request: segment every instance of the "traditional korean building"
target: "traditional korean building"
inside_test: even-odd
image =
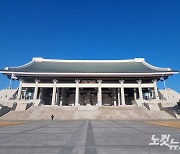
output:
[[[174,74],[178,73],[178,71],[174,71],[169,68],[161,68],[153,66],[149,64],[142,58],[137,58],[129,60],[58,60],[38,58],[33,58],[32,61],[22,66],[14,67],[7,67],[0,72],[2,73],[10,78],[14,74],[20,82],[17,97],[18,100],[22,99],[26,100],[30,100],[36,105],[55,105],[64,106],[73,105],[77,106],[90,104],[94,106],[113,105],[111,106],[131,105],[135,102],[146,100],[159,100],[157,85],[157,80],[158,82],[162,76],[165,79]]]

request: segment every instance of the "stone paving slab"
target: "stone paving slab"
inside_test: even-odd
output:
[[[172,138],[176,141],[180,142],[180,129],[160,126],[156,125],[147,124],[141,121],[110,120],[79,120],[75,121],[38,121],[34,122],[32,121],[25,124],[13,126],[1,127],[0,130],[0,154],[66,154],[130,154],[142,154],[147,154],[152,153],[161,154],[180,153],[180,150],[171,150],[166,146],[149,146],[151,139],[152,135],[160,136],[163,134],[170,134]]]

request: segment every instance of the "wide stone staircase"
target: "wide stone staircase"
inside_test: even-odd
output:
[[[29,110],[21,111],[15,111],[13,110],[9,112],[1,117],[0,116],[0,120],[30,120],[29,117],[29,116],[35,112],[37,112],[40,108],[40,106],[34,106],[28,109]]]
[[[100,107],[99,109],[99,113],[97,117],[97,119],[130,119],[128,120],[135,119],[175,119],[175,117],[174,117],[165,111],[154,111],[148,110],[143,106],[122,106],[120,107],[110,107],[112,108],[106,107]]]
[[[170,102],[174,102],[175,103],[180,101],[180,93],[177,92],[171,89],[167,89],[165,90],[159,90],[159,95],[160,99],[167,99],[169,103]]]
[[[118,107],[108,106],[99,107],[98,109],[92,110],[87,110],[86,108],[79,110],[78,111],[78,107],[72,106],[66,106],[62,107],[56,106],[33,106],[28,109],[24,111],[11,111],[4,115],[0,117],[0,120],[50,120],[52,114],[54,115],[54,119],[57,120],[68,120],[89,119],[101,120],[122,119],[134,120],[143,119],[175,119],[175,117],[165,111],[153,111],[149,110],[142,106],[122,106]]]
[[[1,90],[0,91],[0,99],[10,99],[14,98],[17,93],[17,89],[3,89]]]
[[[77,108],[70,106],[63,107],[55,106],[41,106],[39,110],[35,111],[31,114],[29,115],[28,120],[49,120],[51,119],[51,115],[54,115],[54,119],[63,120],[74,119],[74,115],[77,109]]]

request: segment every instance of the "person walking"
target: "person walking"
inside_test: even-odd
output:
[[[52,121],[54,119],[54,115],[52,113],[51,117]]]

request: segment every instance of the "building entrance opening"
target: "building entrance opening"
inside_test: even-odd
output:
[[[96,105],[97,101],[97,89],[95,88],[80,88],[80,95],[79,95],[80,97],[79,102],[80,100],[80,105]]]
[[[40,101],[42,101],[44,105],[51,105],[52,98],[52,94],[53,88],[43,88],[43,94],[41,95],[43,95],[41,99],[43,99]]]
[[[128,105],[132,105],[132,101],[134,100],[134,89],[132,88],[125,88],[125,104]]]

